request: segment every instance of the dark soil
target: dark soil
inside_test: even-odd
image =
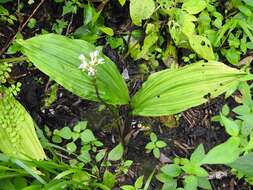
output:
[[[106,125],[113,119],[108,111],[98,112],[98,104],[88,101],[83,100],[60,87],[57,92],[58,96],[56,101],[47,109],[42,109],[44,99],[48,88],[54,83],[49,81],[48,77],[39,71],[30,67],[25,63],[15,64],[11,79],[22,82],[22,90],[19,96],[20,101],[29,111],[39,127],[43,128],[46,124],[50,129],[57,129],[66,126],[72,126],[81,120],[88,120],[90,126],[98,137],[110,148],[116,145],[113,140],[117,137],[117,130],[107,130]],[[193,150],[202,142],[207,151],[216,145],[223,142],[228,138],[223,128],[217,123],[211,122],[211,117],[218,114],[222,107],[226,102],[223,97],[219,97],[203,105],[193,108],[182,113],[179,120],[179,126],[176,128],[169,128],[164,126],[159,120],[159,118],[148,118],[146,119],[134,118],[139,124],[152,127],[152,130],[156,131],[160,138],[167,142],[168,146],[162,152],[165,158],[163,162],[176,156],[185,157],[189,157]],[[144,131],[140,131],[129,143],[126,158],[134,161],[134,166],[132,167],[128,177],[120,179],[121,183],[133,183],[137,176],[144,174],[149,175],[157,165],[157,168],[161,163],[150,155],[145,153],[144,148],[149,139],[148,134]],[[37,27],[32,30],[26,27],[22,31],[23,37],[28,38],[33,36],[37,33],[40,33],[41,29],[51,30],[52,24],[57,18],[61,18],[61,14],[62,4],[58,5],[49,1],[45,2],[34,15],[38,22]],[[121,33],[132,29],[130,23],[128,15],[128,9],[119,11],[118,3],[111,1],[104,9],[107,25],[113,28],[116,32]],[[249,185],[231,175],[228,168],[215,166],[206,168],[210,173],[220,171],[228,174],[220,179],[211,180],[212,185],[214,190],[248,190],[252,189]],[[109,47],[105,47],[103,52],[116,63],[121,71],[127,67],[130,75],[129,87],[134,93],[136,84],[142,83],[135,77],[138,72],[131,59],[124,60],[123,57]],[[0,48],[4,49],[18,29],[16,26],[10,27],[0,23]],[[78,13],[73,19],[72,25],[70,27],[72,32],[81,25],[82,13]],[[22,23],[33,11],[37,4],[35,3],[33,6],[25,7],[25,14],[19,15],[19,19]],[[152,189],[160,189],[160,185],[155,182],[152,185]],[[9,10],[15,12],[12,7],[17,7],[10,3]],[[132,125],[132,130],[139,130]],[[9,57],[6,53],[1,57]],[[185,53],[181,51],[179,55]],[[230,104],[234,104],[231,99]],[[103,38],[100,43],[103,43]]]

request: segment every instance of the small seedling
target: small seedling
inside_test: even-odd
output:
[[[164,141],[160,140],[159,141],[156,134],[152,132],[150,135],[150,140],[152,141],[148,143],[145,147],[147,153],[151,153],[152,152],[155,157],[159,159],[160,157],[160,149],[166,147],[167,145]]]

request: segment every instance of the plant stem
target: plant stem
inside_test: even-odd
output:
[[[98,87],[96,81],[96,77],[95,75],[92,79],[92,83],[93,83],[95,89],[96,95],[100,102],[108,108],[111,112],[112,113],[115,120],[115,122],[119,132],[119,137],[121,142],[123,146],[125,146],[124,137],[124,127],[125,126],[121,125],[120,121],[121,119],[119,114],[118,111],[116,113],[115,110],[111,108],[111,106],[106,103],[101,97],[99,93]]]

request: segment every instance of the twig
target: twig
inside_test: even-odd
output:
[[[40,7],[45,1],[46,0],[41,0],[39,4],[37,6],[33,11],[32,13],[26,20],[23,24],[19,26],[18,30],[15,35],[14,34],[11,38],[4,46],[1,50],[0,52],[0,56],[2,55],[14,40],[16,37],[18,33],[22,31],[29,21],[34,15]]]
[[[72,12],[71,18],[66,31],[66,37],[70,32],[70,28],[72,24],[74,15]]]

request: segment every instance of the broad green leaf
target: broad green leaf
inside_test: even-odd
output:
[[[114,34],[114,33],[113,29],[112,29],[108,27],[103,26],[98,28],[104,33],[110,36],[113,36]]]
[[[184,170],[187,174],[195,175],[200,177],[204,177],[208,176],[208,172],[206,170],[199,166],[201,164],[197,164],[190,162],[181,167],[183,171]]]
[[[150,135],[150,138],[152,142],[156,142],[157,140],[157,136],[153,131]]]
[[[196,176],[186,176],[184,180],[184,190],[197,190],[198,182],[198,180]]]
[[[245,115],[249,115],[251,112],[251,110],[249,106],[245,104],[246,105],[241,105],[236,107],[232,110],[233,112],[239,115],[243,115],[241,116]]]
[[[71,142],[67,144],[66,147],[68,151],[72,153],[76,151],[77,147],[75,143],[73,142]]]
[[[177,181],[175,179],[171,179],[171,181],[163,184],[162,189],[163,190],[176,190],[177,188]]]
[[[233,47],[229,49],[222,49],[221,51],[222,53],[231,64],[236,65],[238,64],[241,58],[240,55],[241,57],[241,52],[236,49]]]
[[[143,185],[144,176],[139,176],[141,177],[138,177],[134,185],[137,190],[138,190],[139,188],[140,190]]]
[[[204,159],[203,159],[201,163],[204,164],[228,164],[233,162],[239,157],[240,151],[239,144],[240,146],[240,138],[238,137],[232,137],[225,142],[221,144],[216,146],[208,152]]]
[[[142,20],[144,20],[150,18],[155,10],[155,4],[154,0],[130,0],[130,15],[132,20],[135,25],[141,26]]]
[[[74,131],[79,133],[80,132],[85,129],[86,129],[88,122],[86,121],[81,121],[79,122],[75,125],[73,129]]]
[[[90,129],[87,129],[83,131],[80,135],[80,137],[83,143],[89,143],[96,140],[96,138],[93,133]]]
[[[198,187],[199,187],[203,189],[211,190],[212,188],[212,187],[207,177],[198,177]]]
[[[74,40],[63,36],[52,34],[45,35],[40,35],[27,40],[20,40],[16,41],[22,46],[22,51],[35,66],[65,88],[77,95],[83,98],[95,101],[99,101],[91,77],[85,72],[79,69],[80,63],[79,57],[81,53],[88,58],[90,53],[95,51],[97,49],[91,44],[82,40]],[[127,104],[129,100],[128,89],[115,64],[108,58],[101,53],[101,56],[106,62],[97,66],[97,70],[96,81],[100,97],[107,103],[115,105]]]
[[[11,90],[4,87],[0,85],[0,151],[9,156],[15,157],[21,159],[30,160],[28,159],[41,160],[46,158],[46,157],[35,130],[35,125],[33,120],[29,114],[25,109],[14,97]]]
[[[56,134],[63,138],[68,140],[71,139],[72,135],[72,132],[70,128],[69,127],[65,127],[61,129],[60,130],[55,132],[55,134]]]
[[[210,42],[206,37],[198,35],[192,35],[187,37],[189,37],[189,42],[192,49],[201,57],[207,60],[215,60],[215,57],[213,51],[212,46]]]
[[[103,176],[103,184],[110,188],[110,189],[114,189],[113,188],[116,182],[115,175],[114,175],[110,172],[109,171],[105,171],[104,175]]]
[[[181,169],[178,165],[174,164],[167,164],[160,169],[160,170],[168,176],[172,177],[171,178],[179,176],[181,172]]]
[[[253,177],[253,153],[250,153],[246,155],[238,158],[238,159],[233,162],[227,165],[229,165],[229,166],[250,177]]]
[[[207,63],[200,62],[177,69],[172,70],[168,69],[152,74],[137,93],[132,98],[131,102],[132,112],[134,115],[153,116],[172,115],[201,104],[207,102],[210,98],[214,98],[222,94],[231,88],[236,83],[239,81],[245,81],[253,78],[252,76],[244,72],[227,66],[218,62],[211,61]]]
[[[159,140],[155,143],[158,148],[163,148],[167,146],[167,144],[163,141]]]
[[[193,14],[197,14],[199,13],[206,8],[207,4],[205,0],[185,0],[182,6],[182,9],[186,10],[188,13]]]
[[[221,120],[225,127],[227,133],[231,136],[235,137],[239,135],[240,128],[235,121],[233,121],[229,119],[221,114],[221,116],[220,114]]]
[[[110,151],[108,155],[108,160],[112,161],[116,161],[121,159],[123,155],[124,151],[123,145],[121,143],[119,144]]]
[[[194,151],[192,154],[190,158],[191,162],[196,163],[194,164],[199,164],[205,156],[205,152],[203,144],[200,144]]]
[[[243,0],[246,4],[252,7],[253,7],[253,1],[251,0]]]
[[[96,162],[100,162],[104,157],[106,153],[106,149],[103,149],[99,151],[96,156]]]
[[[153,154],[158,160],[160,157],[160,149],[158,148],[154,148],[153,150]]]
[[[241,12],[246,16],[248,17],[252,16],[252,12],[251,9],[246,6],[242,5],[239,5],[238,8],[240,11]]]

